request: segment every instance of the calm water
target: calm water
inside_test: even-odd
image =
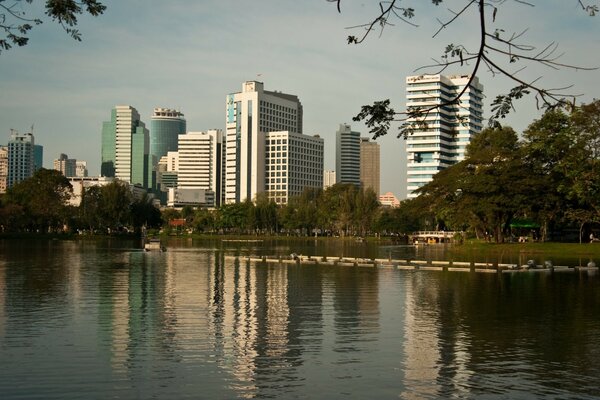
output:
[[[486,274],[311,266],[252,265],[224,258],[224,253],[289,254],[290,246],[271,243],[231,246],[185,242],[172,245],[167,253],[143,253],[130,242],[24,242],[0,240],[0,399],[124,399],[341,398],[414,399],[429,398],[540,399],[591,399],[600,397],[600,277],[575,274],[497,276]],[[309,243],[301,250],[315,254],[356,252],[356,246],[310,249]],[[409,252],[399,247],[367,250],[381,254]]]

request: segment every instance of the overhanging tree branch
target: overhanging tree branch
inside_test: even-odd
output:
[[[466,4],[458,11],[446,22],[439,21],[441,25],[432,37],[437,37],[442,31],[465,15],[471,7],[478,7],[479,47],[476,52],[471,52],[463,45],[448,44],[440,61],[417,69],[435,69],[436,73],[440,73],[451,66],[464,66],[475,61],[469,72],[469,81],[457,96],[433,106],[421,109],[417,108],[409,109],[403,112],[395,112],[389,105],[389,101],[380,101],[371,106],[363,106],[360,113],[353,119],[357,121],[366,121],[374,138],[386,134],[392,122],[402,122],[399,136],[405,137],[413,132],[415,128],[426,125],[424,120],[430,112],[445,106],[454,106],[458,104],[461,96],[468,90],[480,68],[481,63],[485,63],[493,75],[504,75],[517,84],[508,93],[498,96],[492,104],[493,115],[489,119],[489,124],[493,126],[498,125],[498,120],[505,117],[513,108],[513,101],[533,92],[538,107],[551,108],[568,104],[574,104],[578,94],[563,93],[564,88],[549,89],[535,84],[540,78],[530,82],[518,76],[525,70],[527,63],[541,64],[554,70],[564,68],[591,71],[597,67],[584,67],[558,61],[563,54],[556,55],[558,45],[554,42],[549,43],[539,51],[532,45],[520,43],[528,29],[505,37],[505,29],[497,28],[492,32],[485,22],[487,17],[494,23],[500,6],[508,0],[465,0]],[[360,44],[380,26],[381,33],[386,26],[391,25],[390,18],[394,16],[401,16],[402,21],[415,17],[415,9],[399,7],[400,0],[391,0],[379,2],[380,11],[370,23],[354,26],[349,29],[361,28],[365,30],[361,36],[348,36],[348,44]],[[525,63],[523,67],[513,73],[501,66],[496,56],[507,57],[509,64]],[[592,17],[598,12],[598,5],[584,4],[583,0],[575,0],[582,9]],[[513,0],[514,2],[533,7],[534,3],[522,0]],[[338,12],[341,12],[341,0],[326,0],[336,3]],[[432,0],[433,5],[440,5],[444,0]],[[491,45],[492,41],[499,45]]]

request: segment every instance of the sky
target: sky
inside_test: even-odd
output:
[[[366,138],[369,130],[361,123],[352,121],[362,105],[389,98],[394,109],[401,110],[405,107],[405,76],[435,71],[417,69],[439,58],[447,44],[454,43],[476,49],[479,26],[476,14],[468,13],[433,38],[440,21],[445,21],[466,4],[466,0],[447,0],[437,7],[426,1],[399,2],[415,8],[414,26],[397,21],[381,33],[375,32],[361,45],[347,45],[348,34],[359,35],[363,30],[347,28],[369,22],[379,11],[378,1],[343,0],[338,14],[335,4],[324,0],[102,0],[108,9],[100,17],[81,16],[78,28],[84,37],[82,42],[73,41],[58,25],[47,20],[32,30],[29,45],[0,53],[0,144],[8,143],[11,128],[23,133],[33,128],[36,143],[44,146],[44,166],[49,169],[60,153],[87,162],[90,175],[99,175],[102,122],[110,119],[111,109],[118,104],[133,105],[149,128],[153,107],[177,108],[185,114],[189,132],[225,127],[225,96],[240,91],[245,80],[263,81],[265,89],[297,95],[304,106],[304,134],[318,134],[325,139],[325,170],[335,170],[335,133],[340,123],[349,123]],[[520,41],[541,49],[551,43],[558,43],[561,62],[584,67],[600,67],[600,16],[590,18],[579,8],[577,0],[530,0],[534,7],[514,0],[501,2],[492,29],[499,28],[506,34],[525,32]],[[519,73],[527,80],[539,79],[538,84],[547,88],[571,86],[566,92],[581,95],[579,102],[588,102],[600,97],[600,70],[584,71],[565,68],[558,70],[531,64]],[[401,198],[405,197],[406,175],[404,141],[397,138],[397,128],[393,127],[387,136],[377,139],[381,146],[381,194],[391,191]],[[520,132],[541,115],[532,96],[517,102],[517,109],[503,122]],[[478,74],[486,96],[484,114],[490,116],[489,105],[498,94],[505,93],[514,85],[503,77],[493,75],[484,68]],[[42,0],[22,7],[30,16],[43,17]],[[471,64],[444,72],[448,74],[470,73]],[[525,64],[510,64],[497,58],[510,71],[521,69]]]

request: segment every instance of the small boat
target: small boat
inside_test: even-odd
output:
[[[163,252],[167,250],[166,249],[165,247],[161,245],[161,242],[159,238],[154,238],[149,240],[149,241],[145,243],[144,248],[145,251],[159,251]]]

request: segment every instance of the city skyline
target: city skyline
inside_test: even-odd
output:
[[[119,104],[130,104],[139,110],[142,121],[148,124],[154,107],[170,107],[185,113],[189,132],[224,128],[223,96],[238,91],[240,81],[255,80],[263,81],[266,87],[297,95],[302,101],[305,113],[303,134],[320,135],[325,141],[325,169],[335,169],[335,132],[340,123],[348,123],[365,138],[370,136],[364,125],[351,121],[362,105],[389,97],[396,111],[405,107],[405,78],[438,55],[449,42],[468,42],[473,21],[467,18],[447,29],[447,36],[440,40],[430,39],[437,27],[435,18],[445,19],[449,11],[443,7],[421,6],[416,9],[416,28],[399,24],[386,30],[382,37],[373,36],[360,46],[346,45],[347,27],[366,22],[378,10],[376,2],[369,6],[344,3],[340,15],[333,4],[320,0],[301,3],[268,1],[234,3],[245,12],[231,13],[232,2],[209,1],[196,5],[175,1],[150,7],[144,1],[132,1],[107,4],[106,13],[98,18],[85,17],[80,20],[83,43],[74,42],[55,24],[49,21],[33,29],[29,45],[2,53],[0,86],[4,95],[0,99],[0,131],[4,134],[2,144],[8,143],[11,128],[24,132],[34,123],[36,142],[45,145],[45,168],[51,168],[52,161],[62,152],[88,162],[89,175],[99,175],[100,169],[101,128],[108,110]],[[516,31],[530,27],[526,41],[542,46],[555,39],[566,54],[562,61],[583,66],[598,66],[597,18],[589,18],[571,2],[552,0],[537,7],[508,3],[499,10],[497,19]],[[394,127],[388,136],[376,140],[381,146],[381,193],[391,191],[402,197],[406,181],[404,141],[397,138]],[[589,102],[600,93],[598,72],[559,71],[531,68],[531,76],[544,76],[541,83],[549,87],[573,85],[572,93],[586,93],[580,101]],[[532,97],[518,101],[516,110],[504,122],[520,132],[539,115]],[[489,104],[496,95],[507,91],[511,85],[482,71],[478,75],[486,93],[484,117],[490,116]],[[43,15],[42,5],[34,2],[28,10],[38,10],[37,15]],[[470,67],[445,72],[453,74],[468,73]],[[131,24],[132,16],[141,23]]]

